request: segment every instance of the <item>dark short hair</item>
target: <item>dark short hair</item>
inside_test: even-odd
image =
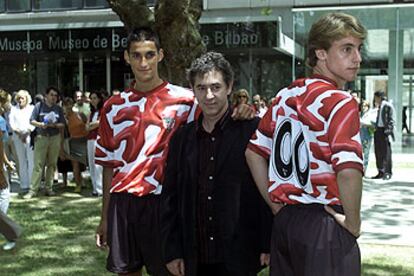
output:
[[[70,97],[65,97],[62,102],[63,106],[74,105],[74,100]]]
[[[155,31],[148,27],[140,27],[134,29],[129,33],[127,41],[127,49],[125,49],[129,52],[131,44],[134,42],[152,41],[154,42],[157,49],[158,51],[161,48],[159,36],[158,35]]]
[[[57,87],[53,86],[50,86],[46,88],[46,93],[44,94],[48,95],[52,90],[56,92],[57,92],[57,93],[59,97],[60,93]]]
[[[382,99],[383,100],[384,100],[386,96],[384,91],[377,91],[375,92],[374,93],[374,97],[378,97]]]
[[[36,94],[34,98],[34,103],[43,102],[44,98],[42,94]]]
[[[194,86],[195,80],[196,77],[202,75],[211,71],[215,70],[222,73],[223,79],[228,87],[233,81],[234,77],[234,73],[232,68],[230,64],[224,57],[221,53],[213,52],[207,52],[192,62],[191,67],[187,71],[187,78],[191,86]]]

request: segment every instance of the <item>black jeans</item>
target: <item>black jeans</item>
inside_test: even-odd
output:
[[[384,128],[377,128],[374,134],[374,144],[375,150],[376,164],[378,171],[381,174],[386,174],[384,173],[392,174],[392,153],[389,138],[384,132]]]

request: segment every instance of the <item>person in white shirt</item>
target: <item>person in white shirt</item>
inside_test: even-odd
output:
[[[263,104],[263,100],[259,94],[257,94],[252,97],[254,107],[256,114],[257,117],[262,118],[266,112],[267,110],[267,109],[266,105]]]
[[[10,126],[13,132],[12,139],[16,152],[19,171],[20,184],[21,192],[28,192],[30,187],[30,182],[33,169],[33,150],[30,145],[30,134],[35,128],[30,123],[30,117],[34,107],[31,103],[32,99],[28,91],[24,90],[19,90],[14,97],[17,105],[12,107],[9,117]]]
[[[369,155],[371,148],[372,141],[375,128],[376,117],[378,112],[378,108],[374,107],[375,108],[370,108],[370,104],[367,100],[363,100],[361,104],[360,122],[361,126],[360,131],[361,141],[363,149],[364,175],[367,169],[369,161]]]

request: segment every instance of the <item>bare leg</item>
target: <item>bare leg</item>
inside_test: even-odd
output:
[[[82,178],[80,170],[80,165],[78,161],[76,161],[72,160],[73,172],[74,178],[76,185],[75,192],[79,193],[81,192],[82,182]]]

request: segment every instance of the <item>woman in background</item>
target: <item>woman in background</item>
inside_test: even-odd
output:
[[[375,129],[375,125],[378,109],[376,108],[371,109],[368,101],[364,99],[361,103],[361,117],[360,121],[361,127],[360,129],[361,141],[363,149],[364,175],[368,167],[369,159],[369,155],[373,138],[373,136]]]
[[[11,137],[16,151],[19,174],[21,193],[25,193],[29,191],[31,178],[33,170],[33,150],[30,145],[31,133],[35,127],[30,124],[30,118],[34,107],[31,103],[32,99],[28,91],[24,90],[19,90],[15,95],[16,106],[12,106],[9,117],[9,123],[14,135]]]
[[[91,92],[89,97],[90,99],[91,112],[90,116],[86,125],[86,130],[89,131],[87,138],[88,163],[89,167],[92,184],[93,188],[92,195],[95,196],[102,196],[102,166],[95,164],[95,157],[96,141],[99,124],[99,119],[100,111],[103,105],[104,101],[104,96],[101,92],[95,91]]]
[[[82,169],[87,163],[87,158],[86,137],[88,133],[86,130],[86,123],[87,119],[83,113],[73,112],[74,100],[68,97],[63,100],[63,107],[65,116],[67,121],[67,125],[69,133],[70,139],[69,141],[70,157],[72,163],[74,178],[76,183],[75,192],[80,194],[83,180],[81,173],[83,169]]]
[[[249,94],[247,90],[245,89],[239,89],[237,92],[233,93],[232,103],[233,107],[239,106],[241,104],[249,104]]]

